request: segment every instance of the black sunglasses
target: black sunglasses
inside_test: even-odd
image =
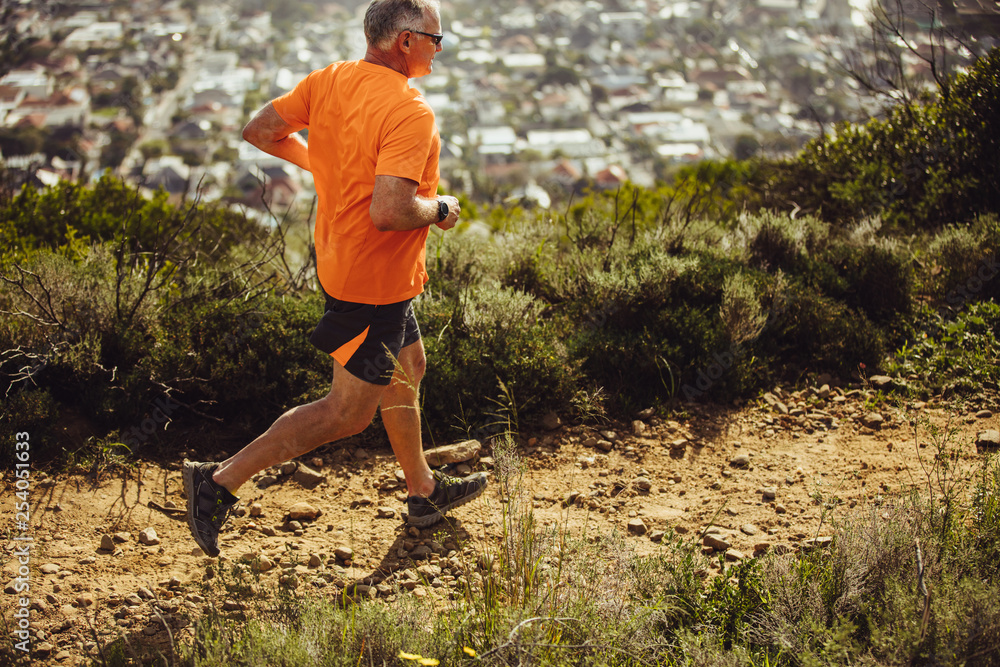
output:
[[[430,33],[424,32],[417,30],[409,30],[411,32],[423,35],[430,37],[434,44],[435,45],[440,45],[443,39],[444,35],[441,33]]]

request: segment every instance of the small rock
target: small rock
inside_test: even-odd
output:
[[[672,451],[681,451],[686,449],[688,445],[688,440],[682,438],[680,439],[676,439],[671,442],[669,446]]]
[[[131,537],[130,533],[126,532],[117,532],[113,537],[114,542],[119,543],[126,543],[130,541]]]
[[[601,439],[596,441],[596,447],[602,451],[609,452],[615,447],[612,441],[604,439]]]
[[[982,453],[995,452],[1000,451],[1000,431],[993,429],[978,432],[976,439],[976,444],[977,452]]]
[[[782,504],[779,503],[774,505],[774,509],[776,513],[781,514],[783,514],[787,512],[787,508]]]
[[[149,589],[144,587],[140,587],[136,593],[140,598],[148,600],[154,599],[154,594]]]
[[[300,502],[292,506],[288,511],[288,516],[290,520],[307,520],[311,521],[316,519],[322,514],[321,510],[305,502]]]
[[[416,547],[408,553],[412,559],[417,560],[428,558],[432,555],[433,552],[430,547],[425,545],[421,545]]]
[[[993,415],[992,411],[988,409],[984,409],[979,411],[974,416],[979,419],[987,419],[992,417]]]
[[[822,536],[818,537],[806,539],[802,543],[802,548],[808,550],[819,548],[824,548],[829,547],[832,543],[834,538],[831,536]]]
[[[542,419],[542,427],[546,430],[550,431],[559,428],[562,424],[561,420],[557,414],[553,411],[549,411]]]
[[[241,609],[242,605],[238,601],[230,599],[228,599],[224,602],[222,607],[224,611],[236,611]]]
[[[381,519],[393,519],[396,515],[396,510],[393,508],[384,506],[377,508],[377,517]]]
[[[637,535],[645,535],[647,531],[647,527],[640,517],[629,520],[627,525],[629,533]]]
[[[316,471],[300,463],[292,478],[302,486],[310,489],[323,482],[326,481],[326,475]]]
[[[473,439],[446,445],[426,450],[424,453],[425,458],[431,467],[436,467],[451,464],[456,464],[472,460],[478,456],[482,449],[482,445],[480,441]]]
[[[730,461],[730,466],[738,468],[749,468],[751,460],[749,455],[745,453],[740,453],[732,457]]]
[[[425,564],[415,568],[418,575],[428,580],[431,580],[436,577],[441,576],[443,570],[439,566],[431,564]]]
[[[824,384],[818,389],[816,393],[818,398],[825,400],[829,398],[832,392],[828,384]]]
[[[282,475],[291,475],[297,470],[298,466],[298,462],[294,461],[289,461],[282,464],[279,469]]]
[[[772,487],[765,487],[761,489],[762,498],[766,501],[775,500],[777,491],[776,487],[770,486]]]
[[[259,503],[253,503],[250,507],[249,513],[251,517],[260,517],[263,513],[262,505]]]
[[[53,563],[48,563],[40,566],[39,570],[44,574],[54,574],[58,573],[60,569],[58,565]]]
[[[883,375],[874,375],[867,378],[872,387],[877,390],[888,390],[893,388],[894,382],[891,377]]]
[[[649,491],[652,487],[652,481],[645,477],[638,477],[633,483],[637,489],[644,491]]]
[[[310,463],[312,467],[318,469],[323,467],[324,463],[323,458],[317,456],[310,459]]]
[[[142,599],[136,594],[130,594],[124,598],[124,602],[129,606],[135,607],[142,605]]]
[[[308,567],[315,568],[320,566],[322,562],[318,554],[313,553],[315,554],[311,554],[308,563]]]
[[[272,475],[262,475],[257,482],[257,487],[262,490],[272,486],[278,482],[277,477]]]
[[[704,536],[702,541],[704,546],[712,548],[721,551],[726,551],[732,547],[731,543],[721,537],[721,535],[713,533],[709,533]]]
[[[102,551],[114,551],[115,547],[114,541],[111,535],[106,534],[102,536],[100,545],[99,549]]]
[[[649,536],[650,541],[657,543],[661,542],[665,536],[665,531],[660,530],[656,530],[651,532]]]
[[[333,552],[335,557],[341,561],[348,561],[353,560],[353,551],[351,548],[344,546],[337,546]]]
[[[884,418],[879,412],[869,412],[862,417],[861,420],[863,425],[874,430],[879,430],[884,422]]]
[[[644,436],[647,430],[647,425],[643,421],[639,420],[634,420],[632,423],[632,429],[633,435],[638,436]]]
[[[257,560],[254,567],[259,573],[264,573],[274,568],[275,564],[269,557],[265,555],[261,555]]]
[[[139,533],[138,540],[142,545],[152,546],[160,544],[160,540],[155,531],[152,527],[148,527]]]
[[[736,562],[741,561],[745,559],[745,555],[741,552],[732,548],[728,548],[725,553],[725,557],[727,561]]]
[[[755,525],[747,523],[740,527],[741,532],[749,536],[757,535],[760,531]]]
[[[48,655],[53,651],[55,647],[51,643],[47,642],[43,642],[32,646],[34,655],[38,657],[44,657]]]
[[[360,461],[366,461],[370,459],[371,455],[366,449],[362,448],[355,448],[352,452],[352,456],[355,460]]]
[[[93,594],[88,592],[89,593],[83,593],[78,596],[75,601],[77,607],[84,608],[89,607],[94,605],[95,601]]]
[[[654,416],[656,411],[654,407],[649,407],[644,409],[637,413],[638,418],[642,420],[647,420]]]

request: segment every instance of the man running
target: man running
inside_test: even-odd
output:
[[[486,485],[485,472],[458,479],[430,469],[422,452],[418,388],[427,363],[411,301],[426,283],[425,243],[431,224],[447,231],[455,226],[461,209],[454,196],[438,196],[440,139],[431,107],[407,79],[429,75],[443,39],[438,0],[373,0],[363,20],[368,51],[362,60],[336,63],[308,75],[292,91],[271,101],[244,127],[243,138],[264,151],[312,172],[319,200],[315,232],[318,278],[326,297],[326,311],[309,340],[333,358],[332,390],[323,399],[288,410],[264,433],[235,455],[220,463],[184,462],[184,475],[189,525],[197,543],[209,556],[218,556],[218,533],[239,500],[232,494],[258,471],[302,455],[320,446],[364,431],[378,408],[397,461],[405,474],[409,524],[422,528],[438,522],[445,512],[480,496]],[[308,127],[308,143],[296,132]]]

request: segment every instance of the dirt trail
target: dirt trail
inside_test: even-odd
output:
[[[634,553],[654,553],[665,532],[673,530],[697,540],[711,521],[718,529],[706,551],[728,549],[728,559],[748,558],[770,549],[791,550],[831,531],[830,522],[857,507],[870,507],[879,496],[927,481],[922,466],[930,466],[938,446],[925,424],[957,429],[950,443],[968,465],[976,462],[976,433],[997,427],[998,419],[983,404],[962,412],[944,403],[915,404],[905,411],[881,406],[876,419],[864,391],[810,389],[766,395],[765,400],[737,410],[688,406],[689,419],[669,420],[646,414],[632,423],[542,428],[522,434],[523,483],[538,523],[578,536],[620,532]],[[85,664],[119,635],[134,636],[165,646],[190,636],[191,622],[208,604],[202,589],[211,560],[191,540],[184,518],[180,460],[165,466],[144,461],[131,471],[95,479],[81,476],[33,479],[31,526],[30,622],[34,664]],[[289,470],[271,470],[273,480],[254,480],[239,490],[245,513],[230,522],[221,540],[224,561],[253,557],[262,577],[336,597],[344,591],[372,598],[396,595],[445,596],[466,576],[477,576],[467,564],[500,532],[500,487],[492,483],[482,498],[453,512],[451,523],[422,531],[406,528],[401,517],[405,496],[391,452],[347,444],[324,448],[303,458],[324,480],[306,489]],[[9,625],[17,604],[15,542],[7,540],[0,555],[3,572],[3,615]],[[294,524],[285,519],[290,509],[303,501],[320,515]],[[14,497],[14,476],[6,470],[2,479],[4,498]],[[471,467],[492,469],[492,454],[485,449]]]

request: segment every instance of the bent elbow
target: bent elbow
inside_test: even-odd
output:
[[[387,212],[371,207],[369,211],[373,225],[378,232],[393,231],[393,218]]]

